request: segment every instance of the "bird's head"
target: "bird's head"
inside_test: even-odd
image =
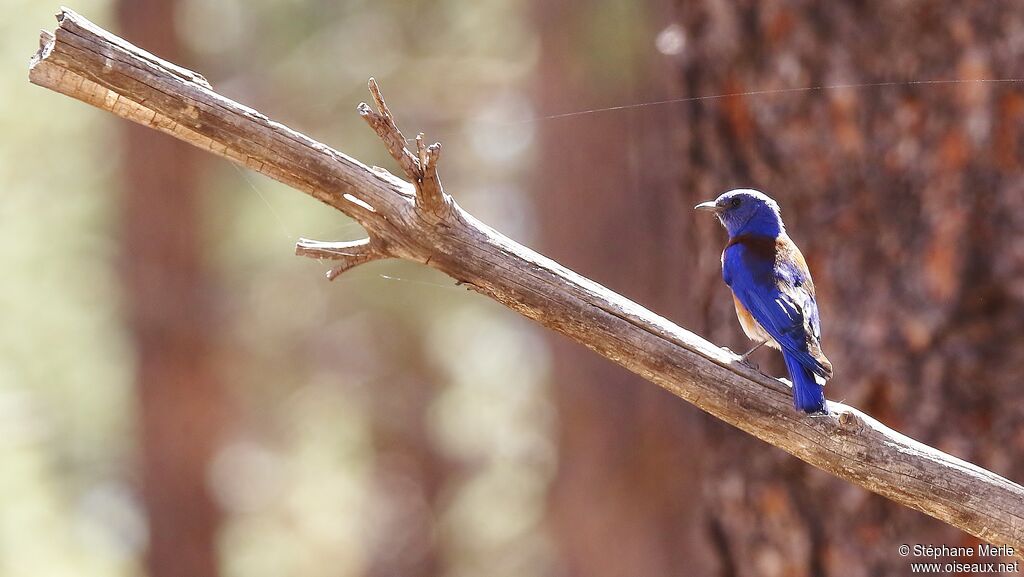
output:
[[[694,209],[712,212],[716,215],[731,237],[743,234],[754,234],[770,236],[776,236],[784,231],[778,203],[764,193],[751,189],[736,189],[721,194],[717,199],[699,204]]]

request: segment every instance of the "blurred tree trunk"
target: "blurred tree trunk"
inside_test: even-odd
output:
[[[1024,320],[1023,259],[1024,189],[1020,166],[1024,101],[1019,84],[926,85],[725,98],[660,108],[663,114],[683,121],[676,161],[682,166],[679,186],[688,206],[736,186],[758,187],[779,199],[790,234],[803,249],[813,272],[822,313],[825,350],[837,369],[828,396],[859,406],[907,434],[1016,480],[1021,477],[1024,352],[1017,344]],[[674,75],[681,93],[694,96],[830,84],[938,79],[1017,78],[1024,72],[1019,32],[1024,24],[1017,2],[908,3],[885,0],[821,3],[677,0],[677,20],[688,39]],[[895,552],[899,543],[972,544],[977,541],[939,522],[834,479],[752,439],[709,421],[705,431],[707,464],[704,497],[721,574],[741,576],[886,575],[907,573],[907,561]],[[691,328],[734,350],[743,345],[726,287],[720,283],[718,257],[726,236],[712,219],[693,216],[679,222],[686,240],[676,248],[702,254],[682,294]],[[784,375],[776,352],[757,353],[763,370]]]
[[[216,327],[211,318],[210,286],[202,266],[200,202],[197,185],[198,152],[182,142],[125,122],[121,125],[124,198],[122,215],[124,282],[137,358],[136,379],[139,396],[142,480],[149,525],[148,572],[153,577],[213,577],[219,571],[215,540],[220,514],[207,489],[207,469],[214,451],[224,410],[222,392],[211,358]],[[169,0],[120,0],[119,11],[123,37],[172,62],[185,62],[174,24],[176,2]]]
[[[654,577],[706,573],[707,547],[701,505],[703,442],[699,426],[702,415],[658,388],[582,348],[553,336],[555,349],[554,394],[559,416],[559,468],[550,497],[551,526],[564,575],[595,577]],[[679,198],[672,144],[674,119],[663,111],[643,109],[540,121],[540,164],[536,200],[542,238],[541,251],[569,267],[665,315],[677,318],[686,303],[682,288],[693,259],[680,251],[682,221],[690,214]],[[545,115],[630,102],[671,85],[669,69],[659,70],[650,50],[656,30],[650,29],[648,7],[626,3],[598,3],[576,0],[535,4],[544,57],[540,60],[539,107]]]
[[[436,536],[440,530],[437,522],[440,507],[439,500],[447,478],[447,464],[434,445],[428,426],[428,412],[436,394],[436,375],[431,374],[427,360],[418,354],[419,346],[412,338],[415,333],[396,331],[373,337],[376,350],[403,352],[389,361],[386,377],[376,382],[370,423],[373,440],[375,465],[373,474],[374,524],[377,529],[369,534],[369,563],[365,573],[367,577],[433,577],[444,573],[444,558]],[[382,318],[377,319],[381,326],[399,326],[402,320]]]

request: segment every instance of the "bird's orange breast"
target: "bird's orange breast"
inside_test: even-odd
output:
[[[762,327],[737,297],[733,294],[734,303],[739,322],[745,334],[751,339],[755,341],[766,341],[766,344],[774,348],[779,348],[775,341]]]

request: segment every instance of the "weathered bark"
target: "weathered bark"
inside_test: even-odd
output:
[[[1024,443],[1019,432],[1024,406],[1024,351],[1019,347],[1024,305],[1019,286],[1024,265],[1019,256],[1024,205],[1021,182],[1023,99],[1020,83],[922,85],[730,98],[662,107],[663,112],[683,121],[680,189],[689,205],[735,186],[755,186],[779,199],[788,228],[810,262],[821,309],[825,351],[838,370],[827,390],[920,439],[1016,479],[1024,475]],[[1024,71],[1016,32],[1024,23],[1019,2],[899,2],[884,0],[818,3],[677,1],[678,21],[688,39],[675,76],[682,94],[696,96],[808,86],[912,80],[1019,78]],[[870,497],[733,436],[710,431],[705,499],[720,536],[719,559],[737,575],[905,575],[908,561],[895,553],[900,542],[972,545],[975,540],[883,500]],[[683,221],[689,244],[706,253],[686,291],[692,325],[718,342],[743,343],[719,271],[718,254],[724,237],[714,222]],[[776,354],[765,351],[757,358],[776,374],[784,373]]]
[[[701,491],[705,441],[701,432],[702,415],[668,399],[665,391],[643,386],[640,378],[562,338],[551,338],[555,356],[552,384],[558,411],[559,465],[549,499],[550,520],[560,565],[565,575],[592,577],[706,575],[710,570]],[[692,218],[692,206],[685,207],[676,190],[672,135],[680,124],[662,110],[650,109],[555,120],[538,124],[540,154],[534,197],[544,253],[616,291],[673,317],[686,305],[683,286],[694,261],[682,243],[680,222]],[[593,37],[603,38],[621,28],[646,39],[656,34],[643,12],[656,2],[638,4],[633,19],[594,17],[594,11],[622,11],[625,5],[566,0],[555,3],[538,0],[536,16],[544,57],[539,64],[538,98],[541,110],[556,112],[579,109],[589,102],[629,102],[641,94],[660,92],[671,83],[670,69],[660,69],[647,52],[631,56],[618,45],[595,48],[619,53],[614,66],[593,67],[586,65],[612,59],[594,53]]]
[[[137,361],[135,381],[139,400],[138,426],[140,431],[142,488],[149,529],[147,568],[152,577],[212,577],[219,573],[215,539],[221,515],[207,488],[207,468],[215,451],[224,410],[222,390],[213,365],[215,328],[211,323],[211,287],[204,270],[199,192],[196,181],[201,155],[191,147],[135,125],[123,125],[121,154],[124,192],[121,215],[123,276]],[[170,57],[181,56],[180,46],[172,23],[176,4],[173,0],[143,2],[122,0],[118,12],[126,36],[137,38]]]
[[[428,202],[433,177],[421,159],[406,168],[413,185],[381,169],[372,169],[337,151],[316,142],[214,92],[202,77],[164,62],[107,33],[70,11],[63,11],[56,34],[43,33],[43,47],[31,63],[31,81],[170,134],[287,183],[354,217],[366,228],[374,249],[388,256],[424,263],[447,273],[466,286],[581,343],[713,415],[824,470],[935,517],[992,543],[1011,545],[1024,553],[1024,487],[892,431],[862,412],[833,401],[831,415],[813,419],[793,412],[789,386],[740,364],[737,356],[721,349],[603,287],[510,240],[462,211],[447,194],[439,202]],[[377,128],[390,125],[389,115],[363,106],[359,111]],[[400,159],[408,152],[391,150]]]

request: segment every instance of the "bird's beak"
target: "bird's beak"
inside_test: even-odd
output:
[[[704,211],[717,213],[721,211],[721,207],[717,206],[714,201],[706,201],[695,206],[694,209]]]

